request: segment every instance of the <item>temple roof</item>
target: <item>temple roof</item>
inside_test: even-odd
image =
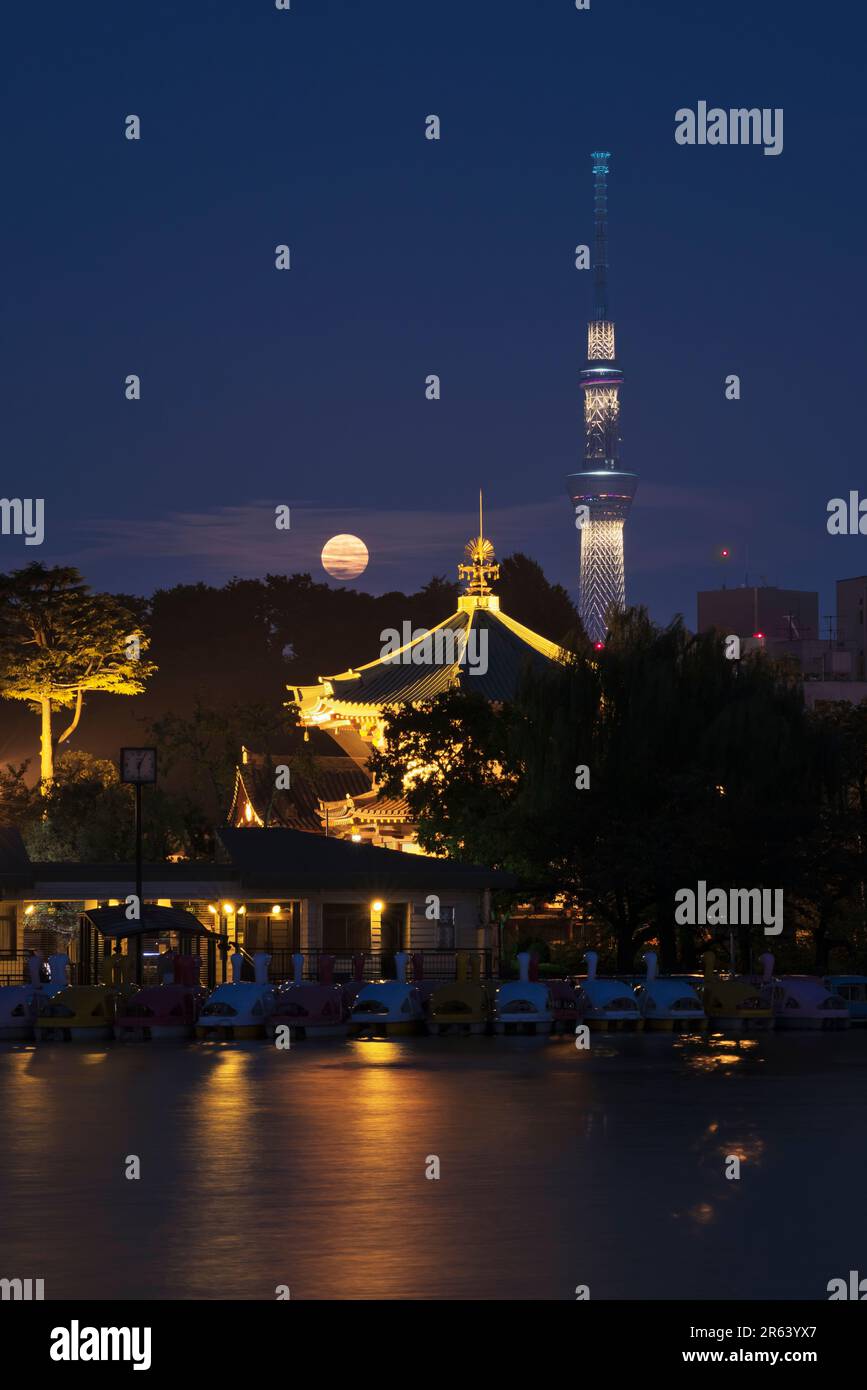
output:
[[[477,692],[493,702],[513,699],[522,673],[528,665],[538,669],[565,658],[561,648],[502,613],[495,595],[461,597],[458,611],[427,632],[418,631],[409,642],[374,661],[324,679],[316,686],[290,687],[303,721],[314,724],[335,715],[376,716],[386,707],[431,699],[454,686]]]
[[[384,796],[375,786],[368,791],[329,802],[323,798],[320,805],[320,816],[324,819],[327,810],[330,825],[336,829],[357,824],[409,824],[413,819],[405,798]]]
[[[527,668],[544,669],[552,663],[565,661],[568,655],[559,646],[505,615],[491,587],[500,577],[492,543],[484,535],[482,496],[479,492],[479,531],[465,546],[466,562],[458,565],[458,576],[467,585],[455,612],[431,629],[414,630],[408,621],[400,635],[390,630],[381,634],[382,650],[376,660],[320,680],[316,686],[288,686],[301,725],[328,730],[345,752],[364,762],[363,745],[381,742],[384,712],[402,705],[425,702],[455,687],[474,692],[495,703],[514,699],[522,675]]]
[[[284,762],[292,767],[291,755],[273,755],[270,759],[245,749],[245,761],[236,768],[235,788],[227,819],[233,825],[265,825],[266,817],[270,825],[319,833],[322,829],[321,802],[345,802],[347,798],[370,792],[372,777],[350,758],[343,756],[314,757],[310,760],[312,776],[303,771],[292,770],[290,788],[275,790],[274,767]]]

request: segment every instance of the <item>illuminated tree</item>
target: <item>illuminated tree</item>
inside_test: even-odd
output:
[[[45,790],[53,777],[56,748],[72,736],[80,721],[86,694],[97,692],[131,695],[141,693],[155,666],[141,659],[150,642],[141,629],[141,606],[135,599],[92,593],[75,568],[34,564],[0,577],[0,697],[25,701],[41,718],[41,784]],[[72,709],[71,721],[58,736],[53,731],[52,716],[59,709]]]

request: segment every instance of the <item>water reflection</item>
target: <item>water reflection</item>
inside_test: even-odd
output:
[[[261,1043],[126,1048],[110,1045],[0,1046],[0,1101],[6,1121],[0,1180],[3,1264],[46,1279],[47,1297],[196,1298],[273,1298],[277,1284],[289,1284],[293,1298],[573,1298],[576,1283],[589,1283],[592,1297],[727,1298],[737,1269],[739,1297],[820,1298],[834,1271],[857,1268],[867,1237],[867,1217],[849,1194],[859,1189],[867,1148],[867,1118],[858,1100],[867,1082],[867,1035],[708,1037],[622,1035],[584,1051],[530,1039],[413,1039],[277,1049]],[[822,1187],[822,1202],[803,1200],[813,1174],[817,1183],[832,1160],[836,1182]],[[743,1260],[754,1231],[762,1231],[762,1260]],[[140,1157],[142,1178],[129,1182],[123,1170],[129,1153]],[[731,1155],[744,1165],[740,1181],[724,1176]],[[430,1154],[441,1160],[439,1181],[424,1176]]]

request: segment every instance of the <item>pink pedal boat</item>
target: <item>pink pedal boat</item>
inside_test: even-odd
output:
[[[764,972],[755,982],[760,986],[763,998],[772,1004],[776,1026],[782,1029],[820,1029],[826,1031],[848,1028],[850,1021],[849,1007],[843,998],[830,992],[821,978],[797,975],[774,977],[774,955],[768,951],[759,958]]]
[[[549,1004],[553,1020],[551,1034],[564,1033],[574,1034],[579,1019],[578,998],[575,988],[565,980],[548,980]],[[539,984],[540,978],[538,955],[533,951],[530,955],[528,970],[529,981]]]
[[[334,955],[319,956],[319,982],[304,982],[303,977],[303,955],[295,952],[293,959],[294,981],[281,986],[278,991],[275,1010],[266,1023],[266,1031],[269,1037],[275,1037],[278,1028],[288,1026],[291,1040],[339,1036],[346,1036],[348,1031],[349,1005],[344,988],[333,983]]]
[[[549,980],[548,984],[553,1020],[552,1033],[562,1033],[573,1034],[580,1019],[580,1013],[578,1007],[578,998],[575,988],[564,980]]]
[[[199,962],[195,957],[176,955],[173,961],[173,981],[145,988],[118,1002],[114,1025],[114,1039],[121,1041],[161,1041],[193,1036],[197,1019],[208,993],[198,984]]]

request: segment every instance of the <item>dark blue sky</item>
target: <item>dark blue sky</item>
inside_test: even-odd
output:
[[[867,485],[864,463],[864,25],[859,8],[786,0],[747,4],[595,0],[584,14],[569,0],[295,0],[285,14],[269,0],[48,3],[13,8],[5,20],[6,63],[13,69],[4,110],[5,324],[3,494],[46,498],[47,539],[40,549],[0,536],[0,568],[38,560],[77,563],[96,586],[144,591],[177,581],[313,567],[326,537],[347,529],[365,538],[373,557],[362,587],[416,587],[434,572],[452,574],[473,524],[477,486],[485,487],[497,552],[525,549],[575,592],[578,548],[562,477],[579,463],[581,432],[578,384],[591,279],[573,268],[573,247],[592,235],[590,150],[611,149],[611,302],[623,369],[623,462],[642,478],[627,534],[627,595],[664,620],[681,610],[693,621],[695,589],[719,583],[718,545],[734,547],[730,582],[750,576],[822,591],[821,613],[829,613],[834,578],[867,571],[867,540],[826,536],[827,499]],[[705,100],[712,106],[784,107],[784,153],[773,159],[757,148],[683,148],[674,142],[674,110]],[[274,532],[276,503],[293,506],[293,531]],[[142,375],[143,401],[123,400],[127,373]],[[435,112],[443,123],[439,143],[424,139],[424,117]],[[274,270],[274,246],[291,245],[292,271]],[[424,377],[442,376],[442,401],[425,401]],[[142,117],[141,142],[123,138],[128,112]],[[724,378],[739,373],[743,399],[725,401]]]

